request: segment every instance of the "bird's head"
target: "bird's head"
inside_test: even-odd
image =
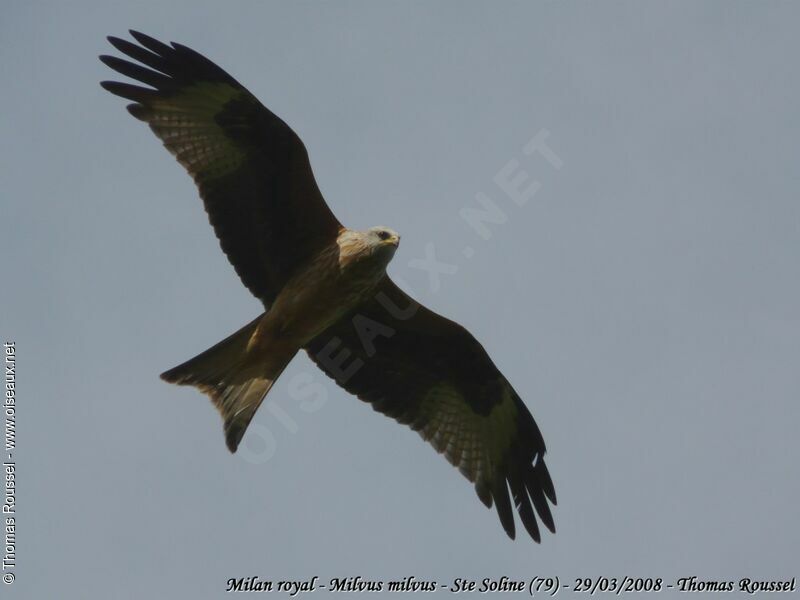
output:
[[[400,236],[396,231],[384,226],[375,226],[365,232],[371,245],[375,248],[388,247],[395,249],[399,246]]]
[[[374,260],[380,263],[385,267],[393,257],[399,245],[400,239],[400,235],[390,228],[383,226],[377,226],[369,229],[365,232],[365,237],[371,254]]]
[[[366,264],[382,269],[388,265],[399,245],[400,235],[388,227],[382,226],[377,226],[364,231],[346,230],[340,234],[338,241],[340,252],[340,264],[344,267],[349,265]]]

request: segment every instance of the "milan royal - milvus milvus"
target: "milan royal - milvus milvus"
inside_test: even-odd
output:
[[[102,55],[105,65],[149,87],[116,82],[101,82],[105,90],[134,102],[127,107],[132,116],[145,122],[194,179],[220,244],[245,286],[264,304],[265,312],[238,331],[196,357],[162,374],[167,382],[195,386],[210,396],[223,418],[227,447],[234,453],[257,408],[288,363],[300,349],[341,386],[381,412],[414,429],[474,484],[478,497],[487,507],[496,506],[502,526],[510,537],[516,535],[511,498],[526,529],[537,542],[541,540],[534,509],[548,529],[555,531],[548,501],[556,504],[554,487],[544,460],[545,444],[532,415],[481,346],[465,328],[421,306],[394,284],[385,271],[399,244],[400,236],[385,226],[357,232],[344,227],[329,209],[316,184],[305,147],[297,135],[230,75],[198,53],[178,43],[167,45],[141,33],[130,31],[137,44],[110,36],[110,44],[136,62]]]

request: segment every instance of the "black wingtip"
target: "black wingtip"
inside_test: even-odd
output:
[[[141,42],[142,39],[152,40],[155,38],[152,38],[146,34],[134,29],[129,29],[128,32],[134,39]]]
[[[144,103],[156,96],[157,91],[125,83],[110,81],[101,81],[100,84],[104,89],[113,94],[135,102]]]
[[[494,499],[494,503],[501,522],[502,527],[510,538],[515,540],[515,526],[511,501],[509,495],[507,484],[505,479],[499,479],[493,487],[492,495]]]
[[[128,31],[132,37],[144,47],[162,56],[169,54],[172,50],[169,46],[152,37],[132,29]]]
[[[535,468],[539,481],[545,494],[553,505],[557,505],[557,500],[556,493],[553,482],[543,458],[540,458]]]
[[[226,423],[225,430],[225,439],[228,450],[232,453],[236,453],[239,445],[244,434],[244,428],[232,426],[230,423]]]
[[[541,536],[536,519],[530,506],[528,504],[527,512],[520,515],[523,525],[530,536],[537,544],[541,542]]]
[[[129,54],[129,53],[131,47],[138,48],[135,44],[127,40],[114,36],[107,36],[106,39],[115,49],[125,54]]]
[[[127,104],[126,108],[131,115],[135,118],[141,121],[147,121],[148,117],[149,109],[142,105],[137,103]]]
[[[523,525],[533,540],[537,543],[541,543],[541,536],[533,508],[528,494],[522,479],[518,472],[514,472],[508,479],[509,485],[511,487],[513,499]]]
[[[484,483],[479,481],[475,483],[475,490],[478,496],[481,501],[487,508],[492,509],[493,503],[490,488]]]
[[[530,472],[526,483],[526,487],[530,498],[543,524],[553,533],[555,533],[555,526],[553,517],[540,481],[537,477],[535,472]]]

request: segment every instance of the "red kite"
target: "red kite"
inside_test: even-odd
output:
[[[488,508],[494,504],[507,535],[516,536],[511,498],[526,529],[535,541],[541,541],[535,511],[548,530],[555,531],[549,503],[556,504],[555,489],[544,461],[545,443],[532,415],[481,345],[466,329],[418,304],[392,282],[385,270],[398,247],[400,236],[385,226],[357,232],[344,227],[327,207],[313,176],[306,149],[298,136],[231,76],[199,53],[177,43],[168,45],[131,30],[135,43],[109,36],[110,44],[136,62],[101,55],[104,64],[148,87],[107,81],[100,84],[110,92],[134,102],[126,107],[135,118],[145,122],[194,179],[220,244],[245,286],[264,304],[265,312],[238,331],[196,357],[162,374],[167,382],[195,386],[210,396],[223,418],[227,447],[234,453],[257,408],[288,363],[300,349],[341,386],[381,412],[414,429],[474,484],[478,497]]]

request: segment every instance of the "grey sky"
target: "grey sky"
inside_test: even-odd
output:
[[[2,598],[222,598],[228,577],[396,579],[409,576],[445,583],[457,577],[558,575],[566,581],[595,575],[722,578],[789,578],[800,575],[798,396],[800,389],[800,204],[798,200],[800,7],[791,3],[704,2],[389,3],[126,2],[14,2],[0,20],[2,235],[2,336],[18,342],[18,577]],[[339,220],[355,228],[385,223],[404,237],[389,271],[428,306],[469,327],[529,406],[544,433],[558,497],[557,534],[511,542],[462,476],[418,437],[336,387],[303,356],[296,357],[259,411],[242,456],[226,452],[219,416],[201,394],[161,383],[157,373],[193,356],[253,318],[260,310],[220,251],[191,180],[148,130],[97,84],[116,76],[95,57],[113,51],[104,36],[125,36],[129,27],[192,46],[225,68],[293,127],[306,142],[320,187]],[[485,241],[458,215],[482,192],[508,217]],[[512,159],[542,187],[520,208],[492,180]],[[434,291],[425,272],[410,265],[431,242],[439,259],[456,267]],[[288,388],[299,377],[311,377],[327,395],[322,406],[297,401]],[[563,164],[561,170],[521,148],[542,129]]]

